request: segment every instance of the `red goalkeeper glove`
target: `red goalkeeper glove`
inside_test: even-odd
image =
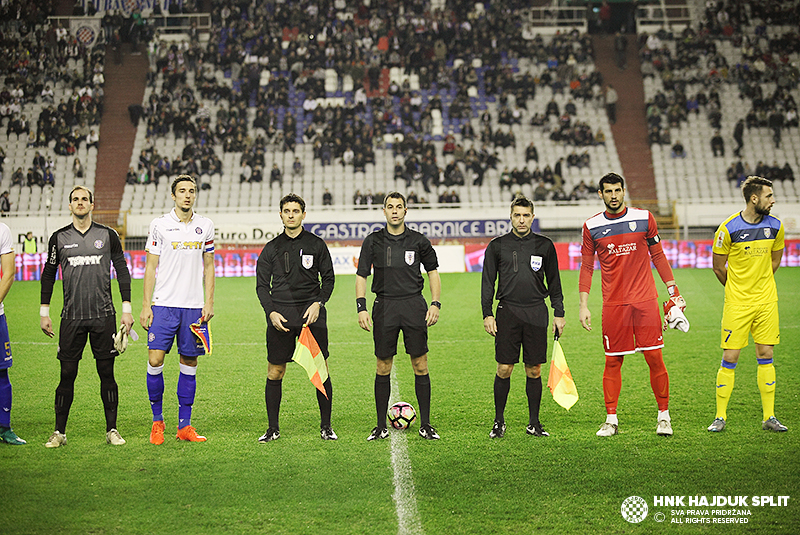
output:
[[[681,295],[676,285],[668,287],[670,298],[663,303],[664,317],[664,331],[669,327],[687,332],[690,324],[683,313],[686,307],[685,299]]]
[[[677,286],[678,285],[673,285],[667,287],[670,298],[667,301],[663,303],[663,308],[665,317],[668,316],[669,312],[672,307],[677,307],[683,312],[686,307],[686,301],[681,295]]]

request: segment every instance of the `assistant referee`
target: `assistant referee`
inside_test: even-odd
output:
[[[383,209],[387,223],[386,227],[369,234],[362,243],[356,277],[356,290],[358,321],[362,329],[369,331],[374,321],[373,338],[377,361],[374,391],[377,416],[377,424],[366,440],[386,439],[388,435],[386,419],[391,389],[390,376],[400,331],[403,332],[405,350],[410,357],[415,376],[415,387],[420,419],[419,435],[425,439],[434,440],[441,438],[430,423],[431,387],[427,362],[427,329],[438,321],[440,308],[441,282],[438,270],[438,259],[429,239],[420,233],[406,227],[404,220],[407,213],[406,200],[402,193],[392,192],[385,196]],[[375,295],[371,322],[366,306],[367,277],[373,272],[372,291]],[[424,280],[421,273],[421,265],[426,269],[430,285],[431,303],[429,307],[422,295]]]
[[[268,372],[265,390],[265,399],[268,418],[268,430],[258,439],[261,444],[280,438],[279,416],[282,393],[282,381],[288,362],[292,360],[296,342],[304,323],[308,325],[327,363],[329,355],[325,305],[333,291],[335,279],[331,256],[327,246],[321,238],[303,229],[302,223],[306,216],[306,201],[292,192],[280,200],[280,214],[285,230],[265,245],[258,259],[256,270],[257,281],[256,292],[267,317],[266,339],[268,358]],[[327,397],[317,390],[317,396],[320,413],[320,432],[322,440],[336,440],[337,436],[331,428],[332,386],[330,377],[323,383]]]
[[[538,419],[542,393],[541,364],[546,363],[548,313],[544,300],[548,296],[554,312],[553,332],[560,336],[565,325],[562,289],[555,246],[549,238],[531,231],[534,214],[533,202],[521,195],[513,200],[511,206],[512,232],[493,239],[487,247],[484,259],[481,292],[481,302],[485,331],[495,338],[495,358],[498,364],[494,383],[495,417],[490,438],[501,438],[505,432],[504,411],[510,389],[510,378],[515,364],[519,362],[520,347],[527,377],[526,388],[530,420],[525,432],[535,436],[549,436]],[[496,318],[492,312],[495,284],[499,277],[496,295],[498,302]]]

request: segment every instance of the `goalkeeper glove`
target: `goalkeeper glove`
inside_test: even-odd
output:
[[[120,354],[124,353],[127,348],[128,342],[128,332],[126,326],[123,324],[121,324],[118,330],[113,337],[114,347],[118,352]]]
[[[670,295],[670,299],[663,303],[663,307],[665,319],[665,323],[664,328],[668,327],[679,330],[683,332],[688,332],[690,326],[689,322],[684,313],[686,306],[685,299],[681,296],[676,284],[667,288]]]

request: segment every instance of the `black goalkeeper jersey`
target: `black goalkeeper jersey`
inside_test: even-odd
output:
[[[367,278],[373,270],[372,292],[378,296],[391,299],[405,298],[420,294],[425,286],[420,266],[424,266],[428,272],[438,269],[438,258],[430,240],[422,234],[407,227],[401,235],[392,235],[384,228],[369,234],[362,243],[357,269],[357,275]]]
[[[94,222],[84,235],[71,224],[58,230],[51,236],[48,247],[48,256],[41,277],[41,304],[49,305],[59,266],[62,272],[64,301],[61,317],[65,319],[78,320],[103,318],[115,314],[111,289],[111,275],[110,271],[112,262],[117,275],[122,301],[131,302],[131,279],[118,234],[113,229]]]

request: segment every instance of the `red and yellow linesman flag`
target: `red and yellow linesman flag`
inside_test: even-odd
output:
[[[328,373],[325,359],[319,347],[308,326],[304,325],[299,336],[292,359],[299,364],[305,369],[312,384],[327,398],[327,394],[323,385],[328,378]]]
[[[550,365],[549,376],[547,385],[550,389],[554,400],[560,405],[568,410],[572,407],[579,398],[576,386],[569,370],[560,342],[556,339],[554,343],[553,353]]]

